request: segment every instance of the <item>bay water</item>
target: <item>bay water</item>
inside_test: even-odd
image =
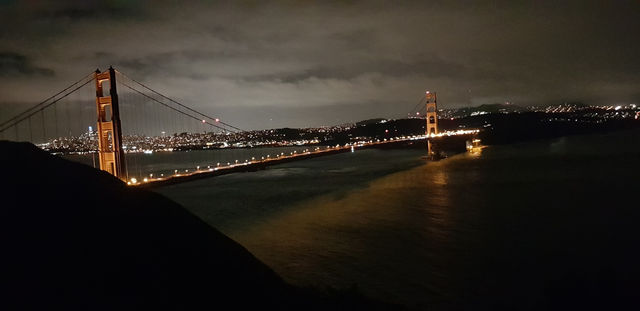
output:
[[[423,150],[363,150],[277,165],[258,172],[232,174],[153,189],[179,203],[208,223],[240,243],[289,282],[300,286],[322,288],[353,288],[375,299],[402,304],[412,309],[450,310],[465,309],[503,309],[536,310],[565,306],[572,309],[584,306],[621,307],[637,294],[640,232],[639,189],[640,131],[626,131],[598,135],[576,136],[484,148],[481,152],[460,154],[437,162],[425,162]]]

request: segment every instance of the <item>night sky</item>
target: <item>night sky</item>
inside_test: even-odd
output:
[[[510,102],[520,105],[535,105],[579,101],[589,104],[640,103],[640,1],[461,1],[454,5],[445,1],[276,1],[195,1],[187,4],[181,1],[9,1],[0,1],[0,112],[3,120],[9,117],[6,107],[20,104],[27,107],[44,99],[99,67],[104,70],[110,65],[171,97],[240,127],[250,129],[331,125],[377,117],[403,117],[414,107],[426,90],[437,91],[440,108]]]

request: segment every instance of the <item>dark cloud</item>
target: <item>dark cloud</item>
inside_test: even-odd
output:
[[[0,11],[0,50],[12,51],[3,57],[0,79],[0,102],[21,102],[45,98],[56,90],[99,67],[103,69],[111,65],[169,95],[213,114],[223,113],[244,128],[300,124],[302,115],[310,125],[328,124],[334,121],[378,114],[384,118],[400,106],[413,106],[425,89],[436,90],[444,108],[507,101],[524,104],[550,103],[577,99],[591,104],[639,102],[640,45],[636,33],[640,26],[640,4],[636,1],[569,1],[555,2],[480,1],[452,3],[448,1],[271,1],[187,2],[161,1],[73,1],[69,2],[14,2],[4,5]],[[251,111],[278,111],[277,122],[265,123],[260,114]],[[305,115],[304,111],[323,111]]]
[[[443,60],[438,58],[428,61],[421,61],[410,63],[393,60],[383,60],[367,62],[357,62],[353,63],[348,66],[337,66],[333,67],[326,65],[319,66],[298,72],[266,75],[256,75],[248,77],[238,77],[250,82],[267,81],[274,81],[284,83],[299,83],[311,79],[327,79],[350,80],[366,74],[379,74],[390,77],[401,77],[409,75],[436,78],[445,78],[449,79],[460,78],[470,78],[479,76],[490,77],[490,73],[481,71],[473,72],[464,65]]]
[[[114,19],[123,19],[135,17],[139,18],[145,15],[143,8],[146,1],[98,1],[73,0],[56,2],[51,4],[39,6],[34,9],[37,17],[71,21],[75,22],[87,19],[95,20]]]
[[[0,52],[0,76],[6,77],[29,76],[53,76],[55,72],[51,69],[38,67],[32,64],[32,62],[24,55],[11,52]]]

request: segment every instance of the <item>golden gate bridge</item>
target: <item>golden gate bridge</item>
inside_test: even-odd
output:
[[[0,123],[0,137],[6,140],[27,141],[53,153],[68,150],[92,155],[94,166],[113,175],[130,185],[159,185],[242,171],[250,171],[281,163],[367,148],[375,148],[384,145],[400,145],[416,141],[427,141],[427,155],[434,156],[433,141],[452,136],[468,136],[472,139],[480,131],[473,129],[446,131],[438,131],[437,100],[436,93],[427,91],[417,106],[424,102],[417,115],[424,111],[425,133],[420,135],[404,135],[380,139],[367,139],[331,146],[308,146],[303,149],[272,152],[241,161],[225,159],[191,160],[185,160],[185,164],[196,169],[176,169],[159,172],[141,170],[141,166],[136,167],[136,158],[128,155],[155,150],[172,151],[176,145],[171,142],[176,139],[190,140],[186,133],[203,133],[199,139],[207,141],[206,145],[224,144],[246,131],[217,117],[202,112],[167,96],[111,67],[103,73],[99,70],[85,76],[52,96]],[[149,148],[137,148],[144,145]]]

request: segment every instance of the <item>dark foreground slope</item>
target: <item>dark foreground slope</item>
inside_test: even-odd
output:
[[[1,246],[0,309],[133,309],[319,309],[387,309],[384,305],[373,303],[357,295],[345,294],[328,296],[290,286],[241,246],[163,196],[139,189],[133,189],[106,173],[50,155],[27,143],[0,142],[3,186],[0,213]]]

